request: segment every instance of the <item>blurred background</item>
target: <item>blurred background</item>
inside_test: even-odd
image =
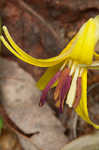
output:
[[[89,125],[77,116],[74,111],[66,106],[65,107],[63,114],[59,114],[58,111],[54,105],[53,98],[53,89],[49,92],[47,97],[48,101],[45,106],[41,108],[38,106],[41,93],[36,86],[36,82],[41,76],[45,70],[45,68],[41,68],[30,65],[25,63],[18,59],[5,48],[2,43],[0,53],[0,105],[1,109],[0,114],[2,117],[4,111],[6,111],[12,121],[13,120],[24,132],[29,133],[39,131],[40,133],[34,136],[28,140],[22,136],[13,132],[10,126],[9,129],[6,118],[0,136],[0,150],[54,150],[60,150],[65,145],[69,142],[74,140],[75,138],[77,143],[78,137],[84,137],[88,135],[90,142],[90,134],[95,139],[92,145],[97,145],[92,149],[87,147],[86,150],[99,150],[99,145],[97,141],[99,137],[99,133],[93,127]],[[83,23],[91,17],[94,17],[99,14],[99,0],[34,0],[0,0],[0,16],[2,23],[2,25],[6,25],[15,42],[25,51],[32,56],[38,58],[46,58],[56,56],[67,44],[77,32]],[[99,72],[94,70],[95,71],[89,70],[88,77],[88,108],[91,119],[96,123],[99,124]],[[96,51],[99,52],[99,44],[96,45]],[[81,150],[79,146],[75,149]],[[82,146],[84,142],[81,142]]]

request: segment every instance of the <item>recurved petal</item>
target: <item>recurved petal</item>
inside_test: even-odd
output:
[[[76,109],[75,109],[78,115],[84,120],[88,123],[95,127],[97,129],[99,129],[99,125],[94,124],[90,119],[88,114],[87,103],[87,70],[85,69],[82,75],[82,93],[80,102]]]
[[[46,72],[45,72],[37,83],[37,87],[41,90],[43,90],[46,86],[48,83],[52,78],[58,71],[60,68],[62,64],[61,62],[60,64],[58,64],[52,67],[48,68]],[[53,87],[56,86],[55,83]]]
[[[0,36],[0,39],[3,43],[9,50],[10,51],[12,52],[12,50],[13,49],[15,52],[12,54],[16,54],[16,53],[21,56],[20,59],[28,63],[36,66],[45,67],[50,67],[60,63],[61,62],[70,55],[70,51],[66,51],[65,53],[62,53],[59,55],[58,56],[46,59],[38,59],[33,57],[29,55],[20,48],[13,40],[11,36],[6,27],[7,26],[3,26],[3,30],[7,39],[8,40],[12,47],[12,49],[11,48],[10,49],[8,45],[9,45],[6,40],[5,40],[3,36]],[[24,59],[21,59],[22,58]]]

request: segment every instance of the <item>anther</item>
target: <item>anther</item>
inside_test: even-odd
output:
[[[79,77],[77,79],[77,85],[76,94],[73,106],[73,108],[76,108],[78,105],[80,101],[81,97],[82,88],[81,87],[81,82],[82,78],[81,77],[84,70],[85,69],[81,68],[79,73]]]
[[[83,78],[79,77],[78,76],[77,82],[77,86],[75,100],[74,101],[73,108],[76,108],[78,105],[80,101],[81,97],[81,90],[82,92],[81,83],[81,79]]]
[[[60,90],[61,89],[64,82],[66,79],[67,74],[68,75],[70,70],[67,68],[65,68],[61,74],[59,79],[58,84],[55,90],[54,95],[54,99],[57,100],[59,96]]]
[[[47,85],[43,91],[42,93],[42,97],[41,95],[39,106],[43,106],[46,100],[46,97],[48,92],[51,87],[56,81],[59,77],[61,73],[60,71],[58,72],[57,72]]]

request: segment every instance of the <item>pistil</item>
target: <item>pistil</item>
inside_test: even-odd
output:
[[[75,99],[76,93],[77,84],[76,84],[79,73],[79,69],[80,69],[78,65],[77,65],[76,69],[74,73],[74,74],[71,85],[70,89],[67,96],[66,104],[70,105],[68,106],[71,107],[72,107],[73,104]],[[72,74],[74,70],[75,66],[75,64],[74,64],[71,70],[70,74]]]

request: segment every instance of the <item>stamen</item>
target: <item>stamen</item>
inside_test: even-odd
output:
[[[74,101],[73,108],[76,108],[78,105],[80,101],[81,97],[81,90],[82,92],[81,83],[81,79],[83,78],[79,77],[78,77],[77,81],[77,85],[76,96]]]
[[[55,74],[55,75],[47,85],[45,89],[43,90],[42,94],[39,105],[42,106],[43,106],[46,100],[46,97],[48,92],[50,88],[55,82],[59,77],[61,73],[61,71],[60,71]]]
[[[57,100],[59,96],[60,92],[60,88],[61,89],[67,75],[68,75],[70,71],[67,67],[66,70],[65,68],[61,74],[59,81],[54,93],[54,99]]]
[[[63,84],[63,85],[60,92],[60,112],[64,111],[63,110],[64,101],[70,88],[71,83],[72,79],[72,77],[68,75],[67,76],[64,83]]]
[[[67,62],[67,60],[65,60],[64,64],[61,66],[60,70],[61,72],[64,68]]]
[[[76,63],[73,63],[70,73],[70,75],[71,77],[74,72],[75,71]]]
[[[84,68],[81,68],[79,75],[79,77],[81,77],[84,70]]]
[[[76,71],[75,71],[73,79],[71,85],[70,89],[67,96],[66,104],[70,105],[68,106],[71,107],[72,107],[76,94],[76,88],[77,84],[76,83],[79,73],[79,66],[77,66]]]
[[[70,68],[72,64],[72,60],[69,60],[68,68]]]
[[[84,70],[84,68],[81,68],[80,70],[79,77],[77,79],[77,83],[76,96],[74,101],[73,108],[76,108],[78,105],[80,101],[81,97],[81,90],[82,92],[81,83],[82,78],[81,77]]]

